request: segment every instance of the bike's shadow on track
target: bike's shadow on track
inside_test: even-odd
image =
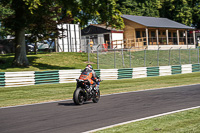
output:
[[[77,105],[72,102],[73,103],[58,103],[59,106],[79,106],[81,105]],[[87,102],[83,103],[83,105],[86,104],[92,104],[94,102]]]

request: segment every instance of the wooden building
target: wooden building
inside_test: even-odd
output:
[[[195,40],[195,32],[193,27],[190,27],[166,18],[147,17],[143,16],[123,15],[122,16],[125,24],[124,33],[124,38],[123,43],[125,48],[137,48],[142,49],[146,48],[151,49],[155,49],[162,48],[160,49],[180,48],[184,49],[189,48],[195,48],[196,41]],[[192,31],[192,36],[189,36],[188,31]]]
[[[95,52],[97,47],[99,44],[103,44],[101,46],[105,48],[104,46],[105,46],[109,49],[116,48],[123,48],[123,46],[124,46],[122,42],[123,38],[123,30],[118,30],[114,28],[105,26],[104,24],[92,24],[87,27],[81,30],[81,37],[82,43],[80,44],[84,45],[80,48],[82,48],[82,51],[87,51],[87,47],[92,41],[93,45],[93,49]],[[117,42],[116,40],[121,40]]]

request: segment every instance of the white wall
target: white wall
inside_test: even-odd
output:
[[[170,48],[175,49],[180,49],[178,48],[184,49],[195,48],[195,45],[152,45],[154,46],[150,45],[148,46],[148,50],[157,50],[159,46],[161,50],[169,50]]]
[[[113,33],[111,34],[112,38],[112,41],[119,40],[123,40],[123,33]],[[124,43],[122,42],[124,41],[120,41],[116,42],[113,42],[113,48],[115,48],[115,47],[118,48],[124,48],[124,46],[120,44]],[[116,47],[116,46],[117,46],[118,47]]]
[[[80,35],[80,28],[78,24],[61,24],[57,26],[59,30],[60,29],[64,29],[63,31],[63,35],[66,36],[62,38],[58,38],[58,47],[57,45],[58,52],[79,52],[80,50],[80,43],[81,45],[80,38],[81,38]],[[60,35],[62,35],[62,31],[61,30],[59,31]]]

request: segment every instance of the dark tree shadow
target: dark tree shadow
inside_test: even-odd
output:
[[[46,69],[54,70],[69,69],[75,69],[75,67],[69,67],[65,66],[67,67],[59,66],[51,65],[43,63],[35,63],[35,60],[39,58],[40,57],[28,57],[29,62],[30,66],[32,66],[41,70],[48,70]],[[26,67],[14,67],[13,68],[12,63],[14,59],[14,57],[9,57],[5,58],[1,58],[0,61],[0,69],[5,70],[5,69],[14,68],[28,68]]]

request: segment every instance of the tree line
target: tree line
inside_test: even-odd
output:
[[[199,21],[200,19],[199,10],[200,12],[200,0],[0,0],[0,36],[5,36],[12,33],[15,37],[15,57],[12,64],[14,66],[28,66],[30,65],[26,56],[25,39],[25,34],[31,34],[31,38],[33,42],[39,41],[35,38],[43,39],[48,38],[55,38],[59,37],[57,28],[57,24],[66,23],[79,23],[83,27],[87,25],[90,20],[96,23],[104,23],[118,29],[123,29],[124,27],[123,19],[121,17],[122,14],[125,14],[141,16],[162,17],[168,18],[186,25],[191,26],[198,28],[200,27]]]
[[[135,15],[140,16],[160,17],[167,18],[183,24],[197,28],[197,29],[200,28],[200,4],[200,0],[118,0],[116,1],[117,5],[117,9],[123,14]]]

